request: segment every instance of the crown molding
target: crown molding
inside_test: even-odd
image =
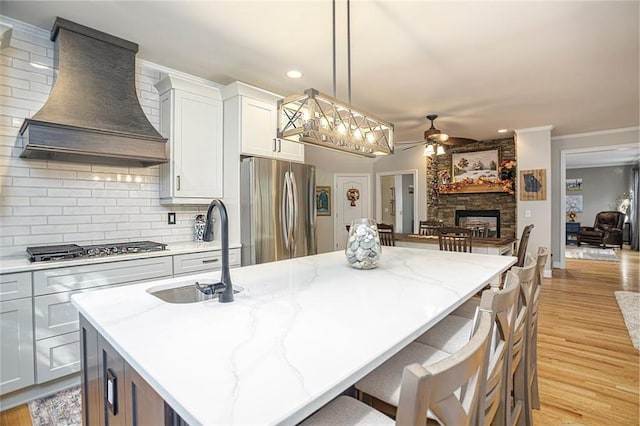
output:
[[[44,38],[50,41],[50,31],[41,28],[27,23],[10,18],[4,15],[0,15],[0,23],[7,24],[11,26],[18,31],[26,33],[35,36]]]
[[[580,138],[592,136],[598,136],[614,134],[619,133],[623,133],[636,131],[640,131],[640,126],[633,127],[629,127],[616,129],[605,130],[590,132],[576,134],[562,135],[552,137],[552,140],[562,140],[567,139]]]

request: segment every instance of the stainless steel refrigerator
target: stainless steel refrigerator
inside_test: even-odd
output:
[[[317,254],[315,192],[315,166],[297,163],[252,157],[243,159],[241,166],[240,190],[242,261],[243,265],[257,264],[315,254]]]

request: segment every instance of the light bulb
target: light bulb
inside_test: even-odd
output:
[[[375,141],[375,137],[373,133],[374,132],[371,132],[367,134],[366,138],[369,143],[374,143]]]
[[[437,146],[436,155],[441,155],[445,154],[444,148],[440,145]]]
[[[422,155],[427,156],[432,156],[434,153],[434,149],[432,144],[429,144],[425,146],[424,154]]]
[[[342,123],[340,123],[337,127],[337,131],[342,134],[346,134],[346,128],[344,124]]]
[[[354,138],[361,139],[363,139],[363,135],[360,129],[356,129],[353,134]]]

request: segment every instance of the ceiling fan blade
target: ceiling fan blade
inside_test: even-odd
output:
[[[472,139],[468,138],[454,137],[448,137],[450,138],[446,141],[441,142],[442,144],[452,146],[460,146],[472,143],[476,143],[479,141]]]
[[[424,141],[420,142],[422,143],[418,143],[412,146],[406,147],[401,150],[404,151],[415,148],[415,147],[422,146],[424,143]]]
[[[393,143],[396,145],[403,145],[414,144],[418,144],[422,143],[422,144],[426,143],[425,140],[414,140],[412,141],[397,141]]]

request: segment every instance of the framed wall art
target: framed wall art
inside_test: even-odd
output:
[[[578,213],[583,212],[583,195],[566,195],[566,212],[574,212]]]
[[[527,201],[546,200],[546,169],[537,169],[533,170],[520,170],[520,185],[519,189],[521,201]]]
[[[566,179],[566,190],[569,191],[582,191],[583,189],[582,182],[582,178],[575,178],[571,179]]]
[[[494,179],[499,179],[498,169],[499,161],[499,150],[488,150],[486,151],[480,151],[460,153],[452,153],[452,170],[453,182],[459,182],[466,179],[476,181],[481,178]]]
[[[331,186],[316,186],[316,210],[318,216],[331,216]]]

